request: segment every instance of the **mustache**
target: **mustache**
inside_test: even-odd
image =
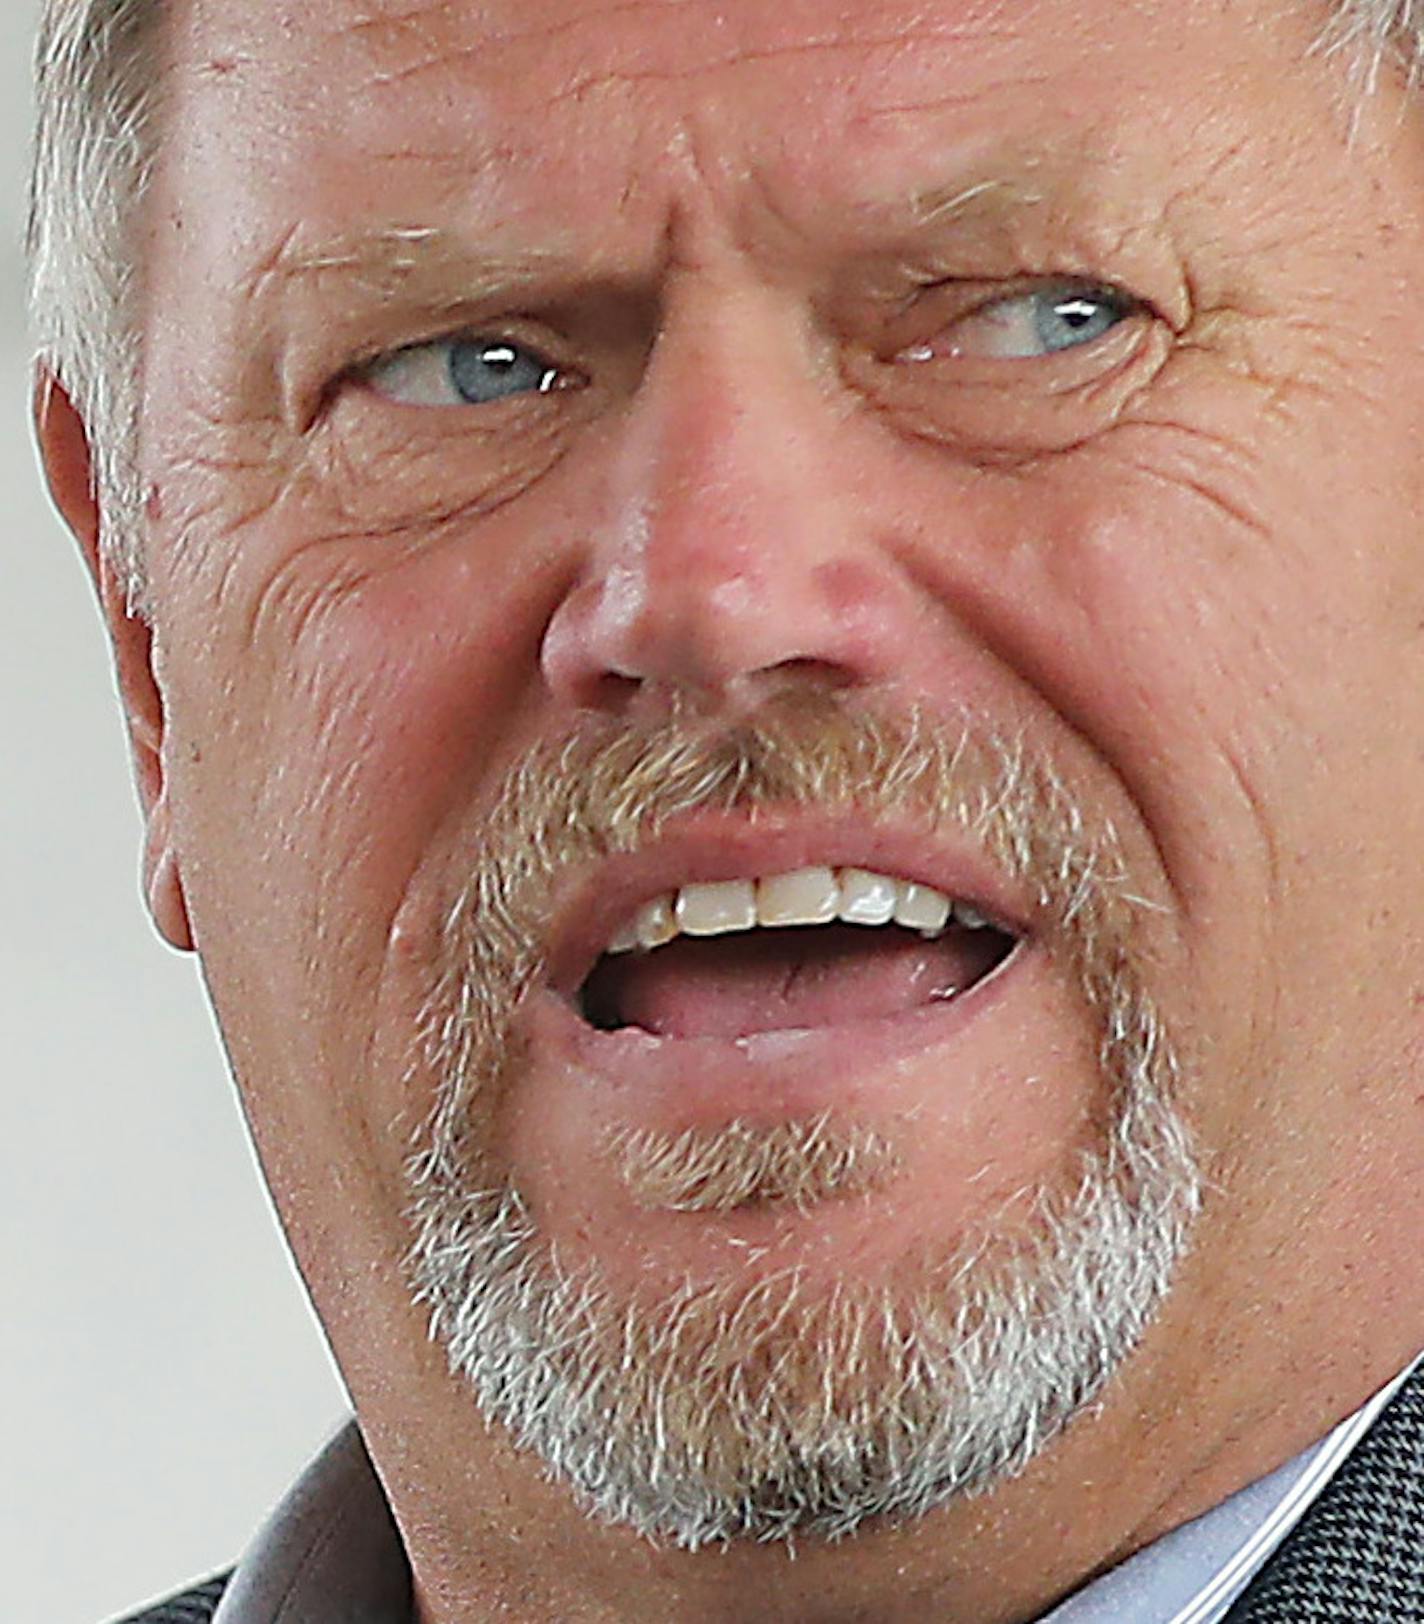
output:
[[[947,717],[912,708],[898,714],[822,689],[794,688],[729,721],[681,700],[655,721],[592,716],[531,748],[508,768],[493,794],[468,878],[446,911],[440,980],[430,993],[420,1036],[439,1082],[432,1131],[421,1138],[463,1152],[470,1099],[516,1059],[510,1031],[520,1002],[544,977],[558,885],[570,875],[654,842],[678,819],[705,812],[784,816],[804,811],[922,829],[928,842],[948,836],[969,848],[1033,902],[1035,931],[1065,956],[1104,1027],[1103,1060],[1109,1072],[1131,1013],[1121,1009],[1124,964],[1142,908],[1110,819],[1091,816],[1047,755],[965,711]]]

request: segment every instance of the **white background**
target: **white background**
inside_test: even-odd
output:
[[[139,826],[101,627],[76,552],[44,498],[31,446],[20,230],[29,133],[31,37],[39,0],[3,0],[0,36],[0,559],[0,1215],[0,1612],[6,1624],[97,1624],[232,1561],[268,1508],[342,1414],[345,1403],[266,1204],[193,965],[162,947],[143,914],[137,884]]]

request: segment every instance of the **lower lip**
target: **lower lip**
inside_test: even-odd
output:
[[[772,1122],[833,1108],[839,1111],[870,1103],[883,1107],[896,1079],[928,1058],[961,1046],[1013,996],[1032,997],[1035,982],[1045,974],[1046,955],[1025,939],[981,981],[956,997],[894,1015],[804,1030],[765,1032],[742,1038],[662,1039],[634,1027],[604,1032],[588,1024],[563,996],[547,988],[534,996],[525,1015],[530,1061],[537,1067],[550,1065],[581,1085],[598,1090],[601,1104],[618,1116],[665,1129],[720,1125],[732,1119]]]

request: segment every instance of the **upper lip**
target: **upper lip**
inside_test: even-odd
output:
[[[1029,935],[1031,907],[1025,887],[1017,886],[955,831],[808,818],[803,814],[779,817],[762,809],[753,820],[746,814],[695,814],[666,827],[657,838],[629,853],[612,855],[562,888],[549,936],[547,981],[556,991],[572,997],[593,969],[615,932],[649,899],[684,885],[770,876],[812,866],[865,868],[931,887],[979,909],[993,924],[1019,939]]]

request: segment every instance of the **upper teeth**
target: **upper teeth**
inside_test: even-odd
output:
[[[952,903],[949,897],[930,887],[859,868],[811,867],[763,878],[688,885],[653,898],[614,936],[606,951],[615,954],[660,947],[681,934],[702,937],[746,931],[756,927],[818,925],[839,921],[867,925],[898,924],[931,937],[941,934],[952,921],[973,929],[988,927],[986,916],[966,903]]]

